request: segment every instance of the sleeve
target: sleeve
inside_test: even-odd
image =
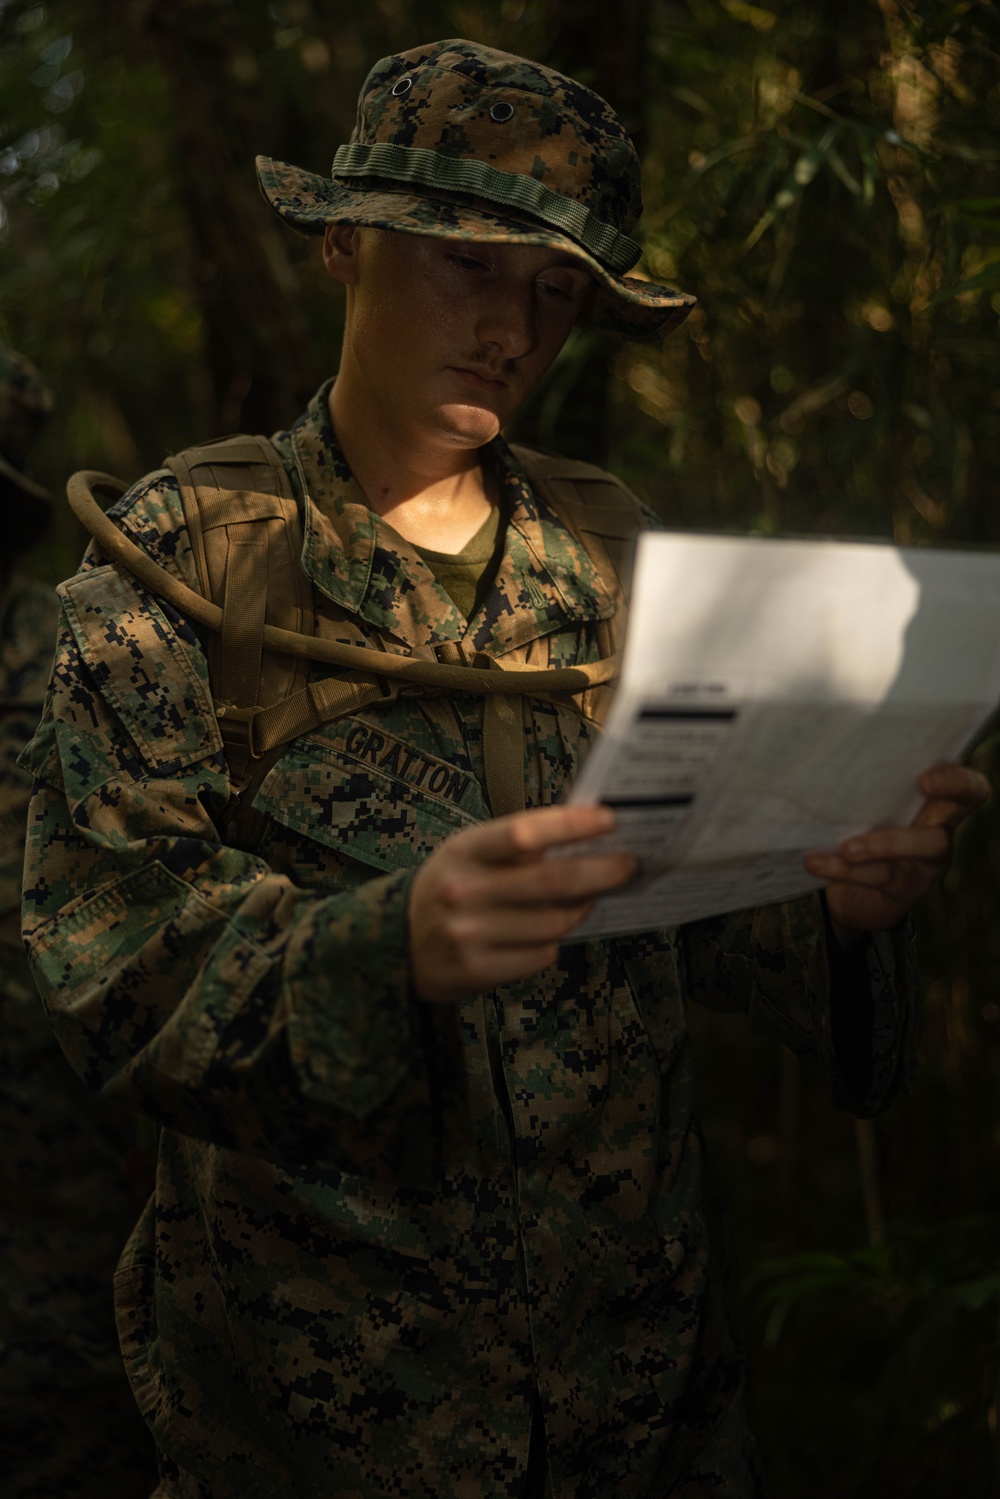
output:
[[[680,929],[689,997],[711,1008],[747,1012],[754,1030],[770,1032],[806,1062],[819,1067],[828,1078],[836,1105],[864,1118],[882,1111],[913,1074],[920,985],[910,924],[871,935],[849,954],[843,954],[832,934],[820,894],[799,900],[697,922]]]
[[[179,1132],[266,1157],[421,1180],[428,1170],[429,1096],[420,1006],[410,997],[406,870],[375,878],[346,893],[303,892],[252,854],[222,844],[215,821],[228,799],[228,781],[204,653],[192,626],[92,548],[77,576],[59,589],[64,617],[42,723],[21,762],[36,776],[28,827],[23,906],[25,940],[35,979],[60,1042],[78,1073],[105,1096]],[[173,475],[148,479],[119,504],[117,521],[156,561],[194,588],[198,583]]]

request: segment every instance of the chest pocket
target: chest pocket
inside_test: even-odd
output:
[[[416,866],[450,834],[487,817],[477,780],[471,774],[361,720],[347,718],[325,733],[297,739],[263,782],[253,806],[293,832],[385,872]]]

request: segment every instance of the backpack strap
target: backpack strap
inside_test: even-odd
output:
[[[604,659],[621,659],[627,614],[625,607],[637,539],[646,523],[636,498],[613,476],[594,465],[514,444],[511,450],[534,488],[585,549],[609,595],[618,599],[618,607],[610,618],[596,622],[598,646]],[[494,808],[493,783],[505,811],[524,809],[524,785],[520,764],[523,731],[521,717],[510,698],[488,699],[483,746],[487,783]],[[601,723],[610,704],[611,686],[597,683],[582,695],[581,706],[587,717]]]
[[[267,624],[311,635],[316,624],[311,586],[301,567],[302,525],[287,473],[273,445],[264,438],[239,436],[188,449],[166,460],[179,483],[187,529],[203,594],[222,608],[221,628],[209,643],[209,668],[231,780],[243,802],[269,768],[260,764],[252,743],[253,716],[262,704],[284,700],[305,685],[309,667],[302,659],[264,650]]]
[[[630,583],[636,545],[639,534],[648,527],[639,502],[621,481],[595,465],[541,452],[521,445],[512,445],[512,451],[530,479],[556,513],[584,545],[603,581],[612,593],[626,594]]]
[[[609,593],[619,598],[619,607],[611,618],[598,623],[598,640],[603,657],[619,658],[623,649],[628,610],[624,606],[629,594],[637,540],[649,524],[636,497],[615,476],[592,464],[542,452],[520,445],[512,445],[512,451],[533,485],[556,514],[583,545]],[[598,705],[595,699],[606,694],[608,689],[602,684],[597,693],[587,693],[587,712],[600,719],[607,704]]]

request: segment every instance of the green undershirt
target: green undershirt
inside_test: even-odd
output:
[[[494,505],[487,520],[458,553],[443,553],[417,546],[416,550],[433,573],[437,582],[449,595],[467,621],[478,611],[495,577],[503,553],[506,529],[499,506]]]

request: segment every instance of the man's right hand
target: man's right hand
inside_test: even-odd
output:
[[[540,971],[556,961],[559,944],[589,913],[596,897],[625,883],[635,871],[633,856],[619,853],[578,853],[551,860],[544,857],[548,850],[611,832],[614,816],[607,808],[596,806],[561,806],[530,810],[454,833],[423,863],[412,885],[409,909],[411,966],[416,997],[434,1003],[454,1002]]]

